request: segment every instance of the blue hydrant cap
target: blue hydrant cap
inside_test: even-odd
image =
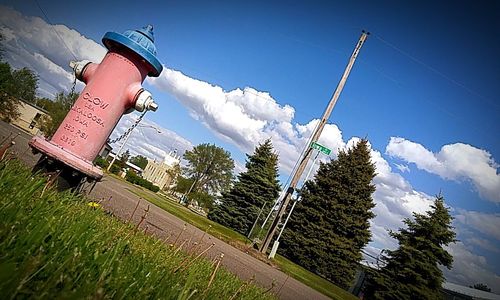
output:
[[[157,52],[154,43],[153,26],[149,25],[141,29],[135,30],[128,30],[121,34],[114,32],[107,32],[101,40],[108,50],[114,45],[122,45],[133,51],[143,58],[153,69],[148,75],[154,77],[158,77],[162,71],[163,67],[162,65],[156,56]]]

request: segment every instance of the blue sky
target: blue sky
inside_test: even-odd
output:
[[[500,4],[490,1],[414,2],[388,1],[360,1],[353,3],[249,1],[189,2],[130,2],[95,1],[79,2],[37,0],[48,20],[34,1],[26,1],[1,1],[1,33],[8,36],[5,59],[16,67],[32,67],[41,77],[39,94],[47,96],[68,88],[72,79],[67,64],[70,59],[101,58],[104,50],[98,45],[105,32],[138,28],[148,24],[154,24],[158,57],[167,69],[158,80],[147,80],[145,86],[152,91],[161,108],[156,113],[148,113],[146,122],[164,128],[162,137],[146,130],[136,133],[130,144],[133,151],[157,158],[170,147],[184,150],[203,142],[215,143],[229,150],[241,169],[244,164],[244,153],[251,151],[255,142],[271,136],[281,159],[281,179],[285,181],[300,149],[308,136],[313,119],[320,117],[338,82],[362,29],[372,32],[364,46],[321,140],[335,151],[344,147],[355,137],[368,137],[379,174],[376,183],[377,217],[373,224],[374,240],[367,250],[376,253],[382,248],[395,246],[384,233],[386,228],[398,228],[401,218],[426,210],[432,196],[442,191],[456,218],[455,223],[461,241],[449,249],[456,257],[455,269],[445,274],[450,281],[469,285],[474,280],[482,281],[497,289],[500,283],[500,229],[500,177],[497,170],[500,157],[499,121],[500,69]],[[130,123],[134,116],[127,115],[117,128],[116,136]],[[65,25],[57,28],[59,36],[54,35],[54,28],[46,23]],[[41,31],[35,35],[29,34],[35,27]],[[85,47],[75,42],[85,40]],[[156,146],[144,147],[145,142]]]

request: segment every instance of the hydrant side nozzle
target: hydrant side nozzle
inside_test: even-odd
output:
[[[70,61],[70,63],[69,65],[73,70],[77,79],[81,81],[84,81],[83,78],[84,71],[85,69],[91,62],[87,60],[82,60],[82,61],[75,62],[77,61]]]
[[[150,103],[148,109],[148,110],[152,111],[156,111],[158,109],[158,105],[157,103],[153,101],[153,102]]]
[[[151,93],[147,90],[143,90],[138,96],[136,101],[135,104],[135,108],[136,110],[141,112],[145,110],[154,111],[158,110],[158,105],[155,103]]]

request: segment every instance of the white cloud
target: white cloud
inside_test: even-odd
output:
[[[395,165],[397,169],[401,171],[402,173],[406,172],[410,172],[410,170],[408,166],[403,164],[399,164],[395,163],[394,165]]]
[[[100,62],[106,53],[105,48],[92,40],[85,37],[75,30],[71,29],[64,25],[50,25],[40,18],[25,16],[9,7],[0,5],[0,32],[4,38],[2,45],[4,49],[4,58],[15,68],[21,68],[26,67],[36,71],[40,79],[38,92],[40,96],[52,98],[57,92],[69,90],[73,81],[73,75],[70,71],[69,62],[74,59],[73,54],[79,60],[87,59],[96,62]],[[65,44],[61,43],[63,38]],[[79,83],[79,88],[83,87]]]
[[[495,161],[490,153],[467,144],[459,143],[444,145],[438,153],[433,153],[420,144],[398,137],[391,137],[390,141],[386,149],[386,153],[392,156],[400,158],[410,163],[414,163],[418,168],[440,176],[445,179],[452,180],[466,179],[471,181],[481,196],[486,199],[496,202],[500,202],[500,175],[497,171],[499,166]]]
[[[500,276],[491,271],[487,261],[484,256],[477,255],[472,252],[461,242],[456,242],[445,249],[454,257],[453,266],[451,270],[444,268],[442,269],[448,282],[449,281],[467,286],[479,283],[483,283],[487,285],[496,293],[500,293]]]
[[[163,73],[157,78],[151,78],[149,82],[163,91],[173,95],[176,99],[188,109],[192,117],[200,121],[218,137],[237,146],[242,151],[248,153],[252,152],[255,145],[271,137],[274,146],[280,155],[281,169],[286,172],[291,171],[305,144],[317,124],[318,120],[313,120],[306,124],[293,123],[294,109],[288,105],[281,106],[267,92],[261,92],[249,87],[227,91],[218,86],[189,77],[182,73],[165,67]],[[319,142],[332,149],[334,153],[344,146],[341,133],[336,125],[327,124]]]
[[[423,213],[429,210],[430,206],[433,202],[433,198],[425,193],[414,190],[410,183],[399,174],[393,172],[388,162],[382,157],[381,152],[371,149],[371,157],[376,167],[377,176],[374,179],[376,190],[373,196],[376,204],[373,212],[377,215],[372,221],[372,227],[373,241],[379,247],[393,249],[397,246],[395,241],[388,235],[387,229],[396,230],[403,227],[402,219],[412,217],[412,212]]]
[[[191,150],[193,147],[192,143],[171,130],[162,127],[154,122],[144,118],[140,123],[132,132],[123,150],[129,149],[132,155],[142,155],[149,158],[162,161],[167,153],[175,151],[177,154],[182,156],[186,150]],[[131,113],[123,116],[119,123],[117,125],[110,138],[114,139],[121,136],[128,129],[134,124],[138,117],[138,113]],[[121,145],[123,140],[113,143],[114,151],[115,153]]]
[[[500,241],[500,214],[496,213],[491,214],[474,211],[470,211],[459,209],[458,213],[455,217],[456,221],[488,236],[496,239]]]
[[[280,157],[280,168],[282,172],[290,172],[318,122],[317,118],[302,125],[293,121],[295,109],[288,105],[281,105],[267,93],[249,87],[227,91],[220,87],[188,77],[180,72],[166,68],[161,76],[149,81],[161,90],[175,96],[188,110],[192,117],[200,121],[218,137],[235,145],[242,151],[248,153],[253,151],[254,145],[270,137]],[[0,7],[0,30],[5,37],[5,57],[15,68],[28,67],[36,71],[40,78],[39,94],[49,96],[63,89],[68,89],[72,80],[67,64],[73,58],[54,31],[58,32],[79,59],[88,59],[99,63],[106,50],[97,43],[62,25],[52,26],[47,24],[40,18],[24,16],[10,8]],[[372,221],[373,242],[366,249],[374,253],[379,249],[396,247],[396,242],[387,235],[387,228],[396,230],[403,225],[401,221],[415,212],[423,212],[427,210],[433,198],[422,192],[416,191],[400,174],[395,173],[379,151],[371,149],[371,157],[376,166],[377,175],[374,180],[376,188],[374,199],[377,204],[374,211],[377,215]],[[134,155],[139,154],[160,160],[168,152],[176,148],[180,154],[193,147],[191,143],[177,134],[148,120],[142,120],[146,128],[135,129],[128,142],[128,147]],[[327,124],[319,141],[322,144],[332,149],[334,155],[341,149],[352,146],[359,138],[352,138],[345,142],[340,129],[335,124]],[[412,149],[417,152],[404,152],[407,157],[414,157],[422,155],[428,159],[427,163],[422,162],[422,168],[441,171],[443,163],[441,156],[430,153],[423,146]],[[112,138],[119,137],[134,121],[138,114],[130,114],[124,116],[115,129]],[[474,262],[478,257],[471,255],[461,255],[465,265],[470,257]],[[482,175],[478,173],[470,177],[479,182],[484,182]],[[494,164],[491,159],[485,170],[489,171]],[[160,129],[160,134],[147,126],[154,126]],[[443,150],[447,162],[452,160],[445,155],[449,152]],[[478,269],[485,268],[485,264],[478,264]],[[237,170],[241,171],[243,166],[237,164]],[[483,184],[485,191],[489,190],[487,184]],[[458,268],[460,273],[468,270]]]
[[[490,240],[477,237],[469,237],[464,240],[464,242],[470,245],[476,246],[483,249],[496,253],[500,253],[500,249],[491,242]]]

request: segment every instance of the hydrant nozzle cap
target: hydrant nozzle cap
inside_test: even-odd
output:
[[[154,42],[153,27],[151,24],[141,29],[135,30],[128,30],[121,34],[114,32],[107,32],[102,39],[103,44],[107,47],[108,50],[114,46],[114,45],[123,46],[133,51],[143,58],[153,69],[148,75],[154,77],[158,77],[164,67],[162,65],[156,56],[157,54]]]
[[[154,42],[153,25],[148,25],[147,26],[142,28],[143,29],[135,30],[141,33],[145,36],[149,38],[150,41],[154,43]]]

